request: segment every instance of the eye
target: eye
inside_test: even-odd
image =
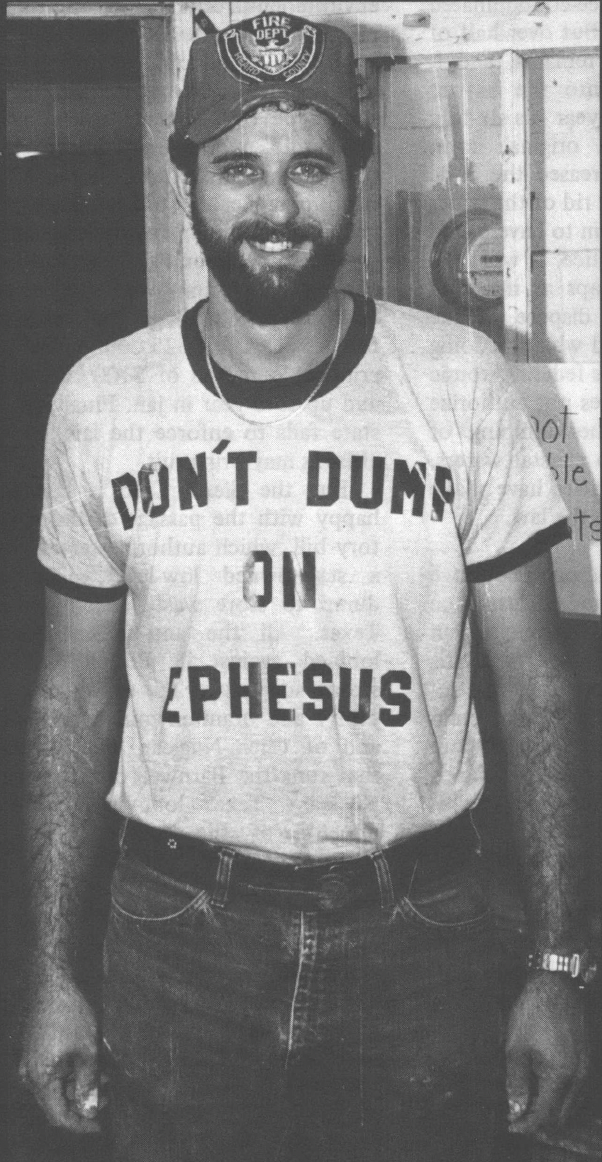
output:
[[[324,180],[328,175],[328,168],[321,162],[309,160],[305,160],[296,163],[291,172],[294,179],[309,183],[315,183]]]
[[[228,181],[235,182],[242,182],[254,178],[257,174],[257,169],[252,163],[245,161],[240,161],[227,164],[221,168],[219,172],[221,177]]]

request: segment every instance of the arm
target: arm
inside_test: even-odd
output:
[[[97,1031],[95,1015],[77,986],[78,933],[86,891],[106,830],[105,798],[114,778],[121,731],[120,665],[122,644],[122,601],[95,604],[74,600],[47,590],[45,650],[31,712],[28,745],[27,832],[33,935],[31,993],[21,1072],[53,1125],[78,1130],[97,1129],[93,1111],[83,1113],[84,1100],[97,1083]]]
[[[586,888],[587,806],[577,733],[578,713],[571,675],[562,651],[550,553],[494,580],[473,586],[475,609],[482,640],[493,671],[508,762],[508,786],[515,838],[524,874],[532,948],[577,952],[587,946]],[[542,972],[531,975],[511,1014],[506,1048],[511,1127],[515,1132],[532,1133],[552,1117],[565,1117],[587,1066],[581,997],[572,982],[553,974]]]

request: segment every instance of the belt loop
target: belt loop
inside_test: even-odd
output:
[[[215,888],[211,901],[212,905],[217,907],[224,908],[227,902],[231,873],[235,852],[230,849],[224,848],[219,851],[219,858]]]
[[[474,819],[472,808],[468,808],[468,818],[475,836],[476,836],[476,846],[474,850],[477,856],[482,856],[482,838]]]
[[[129,818],[125,817],[122,822],[119,829],[119,835],[118,839],[120,851],[124,852],[128,849],[125,841],[125,837],[127,828],[129,822]]]
[[[384,852],[380,850],[371,854],[377,877],[381,900],[381,908],[387,908],[392,907],[395,902],[395,896],[389,866]]]

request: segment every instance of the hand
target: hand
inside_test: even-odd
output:
[[[30,1089],[52,1125],[82,1133],[98,1132],[99,1126],[96,1116],[99,1107],[98,1090],[98,1071],[97,1025],[95,1015],[80,991],[69,978],[61,975],[48,984],[32,1006],[28,1021],[20,1070],[20,1078]]]
[[[531,1134],[553,1121],[557,1125],[565,1121],[582,1087],[588,1066],[588,1055],[584,1024],[584,1008],[582,995],[572,982],[549,972],[542,971],[531,976],[511,1012],[506,1045],[507,1079],[510,1131],[516,1133]]]

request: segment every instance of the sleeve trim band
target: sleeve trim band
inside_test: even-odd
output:
[[[480,562],[466,566],[467,579],[471,583],[489,581],[505,574],[535,559],[549,549],[567,539],[571,538],[571,532],[567,520],[563,519],[544,529],[539,531],[522,544],[492,560]]]
[[[90,603],[109,603],[121,599],[127,592],[127,585],[107,588],[103,587],[89,586],[70,581],[56,574],[39,563],[39,567],[45,586],[65,596]]]

